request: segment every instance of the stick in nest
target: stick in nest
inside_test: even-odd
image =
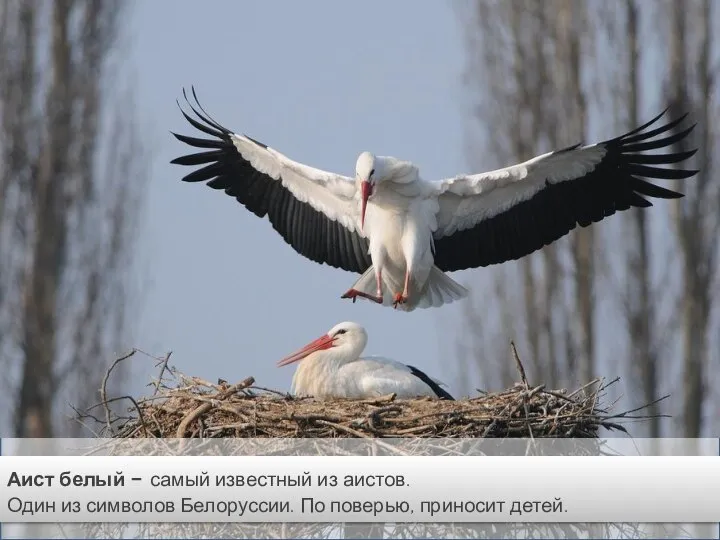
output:
[[[154,395],[157,395],[160,390],[160,387],[162,383],[162,379],[164,374],[167,369],[170,358],[172,354],[172,350],[166,354],[164,358],[161,359],[159,365],[161,366],[160,371],[155,386],[155,390]]]
[[[515,364],[521,378],[521,381],[524,385],[526,390],[529,390],[529,386],[524,367],[519,357],[514,341],[511,341],[511,349]]]
[[[114,368],[123,361],[132,357],[138,350],[134,348],[124,355],[116,359],[111,365],[105,374],[101,384],[100,393],[101,401],[105,410],[105,416],[106,426],[110,434],[113,431],[111,417],[111,412],[107,398],[107,382]],[[141,414],[140,410],[137,411]]]
[[[213,405],[207,402],[202,404],[185,416],[178,427],[176,434],[176,438],[184,438],[185,432],[189,424],[204,414],[212,409]],[[217,395],[216,400],[221,401],[246,388],[251,386],[255,381],[254,377],[249,377],[239,383],[232,385],[222,392]]]

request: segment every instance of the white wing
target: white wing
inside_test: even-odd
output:
[[[588,146],[578,145],[539,156],[518,165],[474,175],[463,175],[435,183],[435,192],[439,204],[438,227],[435,233],[435,263],[441,270],[450,271],[489,265],[520,258],[564,236],[578,224],[586,226],[614,213],[634,206],[646,207],[652,204],[643,197],[676,198],[682,195],[638,178],[661,179],[684,179],[696,174],[694,170],[660,168],[654,165],[679,163],[691,157],[695,151],[647,155],[638,152],[672,146],[689,134],[694,125],[667,137],[651,140],[655,136],[675,129],[687,115],[651,131],[643,131],[659,119],[662,114],[646,124],[618,138]]]
[[[454,399],[447,392],[440,387],[443,383],[431,378],[416,368],[387,358],[374,356],[360,358],[356,361],[343,365],[341,373],[343,378],[348,378],[356,381],[357,387],[363,395],[369,396],[396,393],[399,398],[409,398],[423,396],[438,397],[448,399]]]
[[[314,168],[294,161],[277,151],[249,137],[233,133],[199,111],[188,102],[197,119],[181,111],[193,127],[217,139],[203,139],[174,134],[180,141],[205,151],[176,158],[172,163],[183,165],[206,165],[183,177],[186,182],[205,182],[214,189],[222,189],[259,217],[267,215],[274,228],[297,252],[314,261],[356,272],[363,273],[371,264],[368,249],[368,242],[360,230],[359,213],[355,183],[351,178]]]
[[[444,236],[466,229],[485,219],[491,218],[526,200],[530,199],[546,186],[546,181],[552,184],[582,177],[594,168],[606,153],[604,147],[595,145],[576,150],[557,153],[547,153],[517,165],[478,174],[464,175],[441,181],[439,189],[440,193],[447,196],[439,200],[443,211],[452,208],[451,212],[441,211],[439,226]]]

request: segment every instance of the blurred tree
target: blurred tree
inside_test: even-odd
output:
[[[467,80],[480,98],[475,110],[482,126],[488,126],[481,141],[473,144],[471,168],[483,170],[524,160],[552,149],[575,143],[585,137],[587,106],[583,79],[587,55],[580,50],[592,47],[594,33],[585,24],[585,4],[561,0],[538,3],[530,1],[505,2],[489,0],[466,5],[471,13],[463,18],[468,24],[468,47],[471,51]],[[591,378],[595,375],[594,316],[594,231],[589,228],[573,232],[571,236],[517,262],[509,262],[493,270],[494,294],[504,321],[495,334],[486,331],[491,322],[484,318],[485,332],[475,336],[476,342],[466,356],[470,364],[486,355],[491,343],[498,343],[504,356],[510,338],[520,340],[533,377],[539,380],[567,383]],[[484,370],[481,374],[484,384],[508,384],[514,375],[502,361],[482,365],[503,365],[503,373],[499,376]],[[512,293],[516,290],[522,291],[522,299]],[[473,328],[480,323],[470,318]],[[484,156],[481,163],[474,156]]]
[[[50,3],[33,0],[7,0],[0,7],[0,119],[0,360],[6,376],[6,398],[15,399],[4,408],[13,411],[16,437],[48,437],[75,434],[79,427],[70,422],[60,424],[55,406],[62,397],[80,407],[95,399],[107,360],[120,349],[128,320],[125,312],[132,297],[129,278],[139,209],[145,185],[145,165],[128,95],[123,95],[117,78],[122,72],[121,59],[114,56],[129,4],[81,0],[60,0]]]
[[[678,152],[698,147],[696,162],[699,172],[693,181],[683,185],[685,197],[677,201],[674,210],[675,230],[682,260],[681,303],[682,324],[683,390],[682,429],[684,437],[695,438],[703,435],[703,408],[708,398],[713,304],[717,296],[717,256],[720,239],[720,185],[715,168],[714,156],[717,146],[717,135],[713,128],[718,112],[715,85],[717,61],[713,61],[713,35],[720,26],[717,7],[708,0],[700,0],[687,3],[671,2],[665,5],[670,33],[668,48],[667,97],[671,111],[676,114],[692,110],[699,124],[691,140],[678,144]]]
[[[649,237],[647,212],[637,208],[631,208],[627,217],[630,234],[628,240],[626,279],[626,299],[625,303],[629,330],[630,355],[637,360],[636,375],[645,403],[650,403],[659,397],[658,386],[658,370],[659,366],[656,335],[655,311],[651,296],[652,286],[651,268],[652,262],[649,251]],[[639,112],[641,80],[640,75],[640,55],[639,46],[640,24],[638,9],[635,0],[627,0],[626,5],[626,33],[618,32],[618,43],[623,44],[620,36],[627,35],[625,68],[627,73],[623,78],[627,83],[624,93],[626,102],[624,107],[627,111],[627,121],[623,127],[627,130],[641,124]],[[660,437],[660,418],[650,418],[648,436],[655,438]],[[659,412],[657,406],[653,406],[648,412],[653,415]]]
[[[499,315],[491,319],[483,309],[483,329],[466,348],[465,373],[498,346],[504,356],[509,339],[517,339],[534,379],[556,386],[587,380],[608,368],[626,372],[639,392],[627,392],[634,406],[647,403],[670,391],[678,399],[683,436],[703,435],[703,408],[720,399],[713,391],[711,362],[720,362],[717,253],[720,239],[720,184],[713,170],[717,138],[711,119],[718,114],[717,91],[714,83],[720,52],[713,39],[713,30],[719,28],[720,17],[710,1],[640,3],[635,0],[601,3],[550,0],[541,3],[482,0],[465,4],[462,20],[466,30],[468,54],[467,82],[476,97],[476,121],[470,125],[471,167],[480,170],[519,161],[545,151],[585,140],[598,140],[637,126],[666,103],[674,116],[692,110],[700,126],[679,151],[699,147],[695,162],[701,174],[674,187],[687,195],[674,204],[662,203],[650,210],[635,209],[587,228],[578,228],[561,240],[520,261],[489,270],[491,283],[503,282],[494,297]],[[505,362],[482,361],[482,383],[509,382]],[[659,418],[646,423],[650,437],[663,435]],[[468,302],[468,324],[479,325],[473,305]],[[683,379],[682,390],[674,382]]]

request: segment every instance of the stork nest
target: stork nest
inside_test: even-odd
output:
[[[126,396],[107,399],[107,381],[116,365],[142,351],[134,350],[115,361],[105,375],[101,389],[102,402],[95,407],[104,409],[104,419],[88,413],[81,415],[83,423],[97,422],[102,425],[100,436],[114,437],[119,446],[138,446],[133,452],[166,455],[166,447],[183,448],[187,438],[219,439],[214,447],[202,450],[214,454],[225,444],[222,455],[289,454],[301,453],[312,445],[311,455],[333,455],[359,452],[356,446],[372,446],[379,456],[389,449],[391,454],[422,455],[441,453],[474,455],[487,453],[488,438],[576,438],[569,442],[571,455],[597,454],[603,441],[598,438],[602,428],[626,432],[623,422],[650,417],[635,414],[646,407],[612,415],[602,404],[607,388],[619,380],[594,379],[573,392],[546,389],[544,385],[530,385],[513,345],[513,351],[520,382],[506,390],[453,401],[427,399],[398,399],[393,395],[363,400],[321,400],[295,397],[256,385],[253,376],[233,385],[219,380],[217,384],[186,375],[167,365],[171,355],[158,359],[159,376],[151,383],[151,396],[140,398]],[[464,524],[408,523],[384,524],[300,523],[207,523],[139,524],[133,533],[124,524],[85,524],[86,537],[125,538],[330,538],[344,537],[401,538],[486,538],[507,537],[560,538],[599,537],[636,538],[646,536],[636,524],[510,524]],[[117,402],[132,402],[127,413],[118,413]],[[263,445],[256,438],[278,438]],[[426,442],[424,438],[451,438]],[[174,446],[167,438],[180,438]],[[446,448],[438,448],[441,442],[449,443]],[[308,438],[307,444],[294,439]],[[677,530],[666,536],[677,536]]]
[[[106,374],[101,391],[105,413],[105,420],[92,417],[103,424],[102,436],[126,438],[419,438],[433,437],[454,438],[505,438],[510,437],[597,438],[601,428],[628,433],[623,425],[627,420],[650,417],[634,414],[653,404],[612,415],[602,404],[607,388],[619,380],[594,379],[573,392],[546,389],[544,385],[530,385],[513,345],[514,357],[521,381],[501,392],[481,392],[479,396],[451,401],[426,398],[397,399],[394,394],[365,400],[322,400],[293,397],[285,393],[257,386],[253,376],[233,385],[221,380],[214,384],[196,377],[187,376],[168,365],[170,355],[158,360],[159,376],[153,382],[154,391],[150,396],[138,399],[128,396],[108,400],[106,396],[107,379],[115,365],[141,351],[135,350],[115,361]],[[116,415],[110,409],[107,403],[123,399],[133,402],[128,414]]]

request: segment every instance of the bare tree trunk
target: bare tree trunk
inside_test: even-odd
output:
[[[595,375],[594,334],[594,246],[594,227],[579,228],[572,234],[572,251],[575,268],[574,278],[575,298],[575,307],[578,321],[577,330],[579,349],[579,376],[582,381],[590,381]],[[581,43],[584,22],[583,5],[564,1],[559,3],[556,21],[558,29],[558,43],[562,53],[559,57],[567,62],[566,66],[567,73],[565,77],[567,84],[563,89],[567,98],[572,104],[566,117],[567,127],[574,134],[582,136],[586,133],[586,105],[582,82]]]
[[[519,128],[520,132],[511,138],[511,145],[510,150],[513,156],[522,156],[527,158],[531,152],[531,148],[528,143],[535,131],[535,116],[526,113],[533,108],[533,95],[529,92],[526,79],[530,70],[532,59],[528,57],[528,50],[522,38],[523,20],[528,14],[519,9],[510,9],[510,24],[514,43],[513,76],[518,89],[518,94],[514,108],[525,114],[526,122],[521,122]],[[540,350],[540,332],[536,291],[537,285],[531,258],[525,258],[519,262],[522,272],[525,308],[525,321],[526,337],[530,350],[531,363],[537,376],[543,376],[540,372],[543,366]]]
[[[13,338],[17,328],[14,313],[19,309],[17,295],[13,293],[19,280],[18,274],[23,263],[12,248],[12,244],[25,242],[22,218],[26,213],[26,196],[29,180],[32,156],[30,141],[37,141],[37,134],[34,130],[33,113],[31,107],[36,75],[33,65],[35,53],[34,35],[36,22],[36,10],[33,3],[5,2],[0,17],[0,76],[5,83],[0,86],[0,127],[3,135],[0,139],[0,247],[0,260],[2,264],[0,275],[0,361],[4,370],[9,370],[14,344]],[[8,401],[5,408],[11,408],[12,404]]]
[[[474,70],[482,74],[477,80],[487,104],[482,108],[483,124],[493,126],[486,155],[500,156],[501,162],[477,164],[485,168],[504,165],[529,158],[563,144],[570,144],[568,137],[578,138],[584,134],[584,97],[581,84],[579,51],[582,29],[575,28],[574,19],[580,19],[580,10],[561,0],[547,3],[525,2],[477,2],[476,7],[476,21],[480,28],[478,35],[482,52]],[[521,291],[522,308],[518,305],[510,306],[519,327],[523,326],[529,369],[533,376],[549,384],[559,384],[560,380],[573,380],[585,374],[574,373],[574,360],[569,353],[577,348],[570,342],[570,332],[579,330],[570,326],[571,314],[577,310],[577,305],[568,305],[565,298],[560,253],[568,243],[561,241],[515,263],[509,263],[493,271],[505,274],[511,285]],[[589,292],[578,297],[584,316],[580,330],[584,333],[582,350],[593,350],[592,285],[594,278],[591,264],[585,264],[578,273],[580,286]],[[586,256],[579,261],[592,260],[592,242],[583,241],[580,253]],[[556,16],[564,10],[567,14],[566,29],[555,22]],[[557,95],[568,92],[575,101],[571,110],[566,109],[567,100]],[[574,78],[567,67],[573,60],[577,71]],[[514,281],[513,267],[517,268],[519,281]],[[508,303],[507,295],[496,301]],[[593,239],[591,232],[583,237]]]
[[[561,280],[560,274],[561,270],[559,265],[555,246],[546,246],[543,255],[545,283],[544,298],[545,302],[541,317],[543,332],[545,336],[546,346],[544,357],[547,362],[546,374],[542,380],[560,382],[560,372],[558,358],[558,349],[556,341],[559,336],[556,331],[554,315],[565,310],[559,309],[563,307],[562,300],[558,295],[558,291]]]
[[[53,362],[56,352],[56,328],[57,294],[65,248],[65,222],[62,215],[65,208],[64,185],[56,180],[67,175],[68,145],[70,138],[70,49],[68,31],[71,0],[58,0],[52,6],[52,82],[47,94],[46,111],[48,121],[37,176],[33,179],[31,195],[35,210],[30,264],[27,269],[24,309],[24,347],[25,360],[18,408],[16,433],[21,437],[52,437],[51,417],[53,393]]]
[[[650,298],[650,289],[651,281],[649,249],[649,236],[645,209],[633,208],[628,215],[629,226],[634,230],[634,241],[628,252],[626,279],[627,283],[627,313],[629,325],[631,358],[639,373],[639,379],[644,403],[650,403],[659,397],[657,375],[658,362],[651,331],[654,326],[654,307]],[[638,36],[640,27],[638,9],[635,0],[629,0],[626,5],[626,14],[628,58],[626,79],[628,82],[626,94],[628,116],[626,124],[628,128],[639,125],[639,117],[640,67],[639,63]],[[648,412],[652,415],[648,425],[649,436],[657,439],[660,435],[660,425],[657,406],[653,406]]]
[[[709,362],[707,345],[713,283],[716,270],[717,237],[720,229],[715,208],[705,206],[708,200],[720,201],[717,188],[712,182],[712,161],[710,127],[714,121],[709,106],[713,91],[712,69],[710,57],[712,12],[710,2],[704,1],[689,11],[686,6],[671,4],[671,34],[669,60],[670,108],[676,114],[690,107],[696,108],[702,120],[697,139],[700,150],[698,157],[700,171],[692,183],[686,183],[686,197],[677,202],[675,216],[676,228],[683,261],[682,304],[683,326],[683,429],[685,438],[699,437],[702,432],[702,411],[706,398],[705,369]],[[686,37],[688,21],[700,31],[699,52],[692,51]],[[697,92],[693,92],[689,82],[691,74],[687,68],[689,60],[697,54],[699,58],[697,74]],[[686,145],[679,144],[678,150],[687,150]]]
[[[127,323],[123,308],[132,298],[125,289],[132,258],[135,213],[141,209],[145,164],[130,113],[108,109],[108,103],[122,102],[114,84],[108,84],[106,65],[119,27],[122,6],[84,0],[59,0],[49,4],[36,0],[8,1],[0,9],[0,75],[6,83],[0,86],[0,265],[0,342],[2,367],[20,372],[20,384],[3,392],[17,397],[13,405],[15,433],[21,437],[50,437],[74,431],[68,424],[56,425],[54,406],[62,392],[71,391],[73,405],[93,399],[105,358],[116,352]],[[103,130],[104,118],[111,118],[113,131]]]

